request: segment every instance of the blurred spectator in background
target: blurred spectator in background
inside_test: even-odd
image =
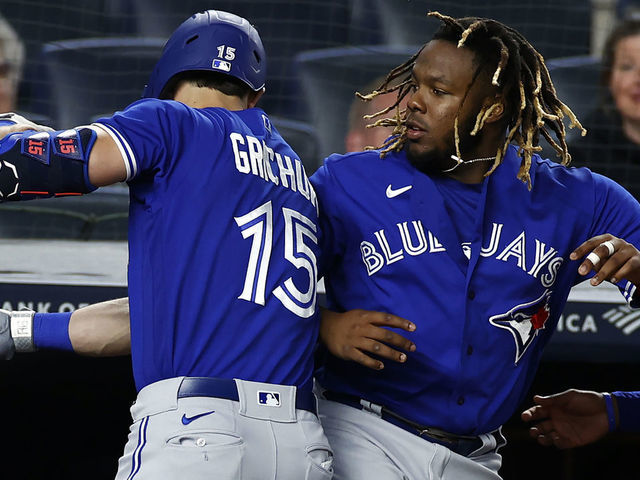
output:
[[[354,100],[351,105],[348,118],[349,122],[348,130],[345,140],[346,152],[362,151],[367,147],[379,148],[388,137],[392,134],[393,128],[389,127],[366,127],[376,121],[364,118],[366,115],[372,115],[385,109],[391,102],[392,97],[395,98],[395,93],[379,95],[368,101],[363,100],[359,97]],[[384,77],[379,77],[364,87],[361,91],[368,92],[372,92],[384,82]]]
[[[592,170],[607,176],[619,183],[632,193],[636,198],[640,200],[640,20],[633,19],[625,21],[615,28],[607,40],[603,54],[601,82],[603,98],[600,107],[586,118],[583,124],[588,130],[586,137],[577,139],[570,147],[574,166],[587,166]]]
[[[24,45],[13,28],[1,14],[0,17],[0,112],[8,112],[16,110],[16,106],[18,91],[18,86],[21,78],[25,54],[25,50]]]

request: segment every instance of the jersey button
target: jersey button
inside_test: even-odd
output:
[[[475,292],[473,290],[469,290],[468,293],[468,297],[471,301],[472,300],[475,298]]]
[[[458,405],[462,406],[464,404],[465,400],[463,396],[460,396],[457,401]]]
[[[473,348],[470,344],[467,348],[467,355],[472,355],[473,351]]]

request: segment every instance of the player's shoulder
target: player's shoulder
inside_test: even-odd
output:
[[[342,183],[348,176],[357,175],[361,172],[363,168],[371,168],[373,162],[377,162],[380,157],[379,151],[371,150],[358,152],[351,152],[343,154],[334,153],[325,158],[322,164],[310,178],[313,184],[319,187],[323,184],[332,183]]]
[[[551,160],[542,158],[535,153],[532,157],[529,171],[531,189],[527,189],[527,184],[517,179],[522,167],[523,160],[520,148],[511,144],[500,166],[492,175],[496,176],[496,181],[504,186],[511,185],[515,192],[537,205],[550,205],[561,202],[565,205],[571,204],[579,209],[588,208],[594,202],[594,185],[592,172],[585,168],[567,167]]]
[[[323,165],[326,169],[337,172],[370,172],[383,162],[389,164],[400,162],[399,154],[395,152],[388,153],[387,155],[382,156],[380,150],[367,150],[358,152],[351,152],[343,154],[333,154],[324,159]]]
[[[178,101],[165,99],[145,98],[147,99],[141,99],[129,105],[125,110],[125,112],[129,111],[146,112],[150,115],[162,115],[170,117],[186,117],[193,118],[205,116],[210,117],[215,117],[222,119],[226,117],[233,116],[234,112],[230,112],[222,108],[195,108]]]
[[[188,112],[191,108],[182,103],[172,100],[162,100],[154,98],[144,98],[131,103],[124,111],[131,111],[166,112]]]
[[[586,166],[568,166],[560,164],[549,159],[543,159],[535,154],[531,167],[536,169],[536,177],[547,178],[564,185],[579,186],[590,186],[593,188],[604,188],[617,190],[623,188],[613,180],[605,176],[591,170]]]
[[[281,139],[276,129],[272,125],[266,113],[262,110],[258,108],[254,108],[239,110],[230,110],[220,107],[209,107],[201,109],[197,109],[198,113],[229,131],[240,131],[253,134],[262,137],[267,135],[270,137],[276,136]]]
[[[379,150],[368,150],[360,152],[352,152],[344,154],[334,154],[326,158],[323,164],[310,178],[319,197],[323,197],[325,202],[330,201],[335,202],[340,192],[351,192],[358,191],[364,195],[365,185],[370,187],[381,184],[401,174],[407,174],[411,167],[403,152],[392,152],[381,157]]]
[[[531,159],[530,174],[533,191],[546,191],[549,195],[565,189],[574,190],[581,187],[581,190],[590,189],[593,183],[593,172],[584,167],[577,167],[567,166],[547,158],[544,158],[537,154],[534,154]],[[521,167],[522,161],[521,149],[515,145],[510,145],[507,154],[504,159],[503,163],[507,164],[508,175],[517,174]]]
[[[536,177],[553,179],[557,181],[568,182],[576,182],[580,183],[584,182],[591,183],[594,173],[586,167],[567,166],[547,158],[543,158],[536,154],[532,159],[532,172]]]
[[[170,100],[162,100],[151,98],[139,100],[130,104],[123,110],[115,112],[111,117],[104,117],[96,120],[96,123],[101,123],[144,122],[151,125],[165,125],[180,121],[187,118],[193,118],[195,109],[191,108],[186,105],[176,101]]]
[[[531,173],[533,188],[540,194],[555,198],[562,197],[563,201],[579,205],[589,205],[595,197],[621,200],[631,195],[623,187],[610,178],[592,171],[587,166],[566,166],[534,154],[532,161],[532,169]]]

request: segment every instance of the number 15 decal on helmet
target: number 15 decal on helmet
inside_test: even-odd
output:
[[[244,82],[255,92],[264,88],[266,73],[266,55],[260,38],[255,28],[245,19],[231,13],[209,10],[194,15],[185,21],[168,40],[143,92],[142,98],[159,98],[164,88],[176,74],[189,71],[214,71],[230,75]]]

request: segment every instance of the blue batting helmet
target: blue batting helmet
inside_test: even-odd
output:
[[[256,29],[245,19],[236,15],[221,11],[209,10],[204,12],[195,14],[180,25],[165,44],[162,54],[153,71],[143,93],[142,98],[158,98],[163,89],[174,75],[188,71],[211,71],[230,75],[244,82],[254,91],[260,91],[265,85],[266,67],[266,56],[262,42]]]

